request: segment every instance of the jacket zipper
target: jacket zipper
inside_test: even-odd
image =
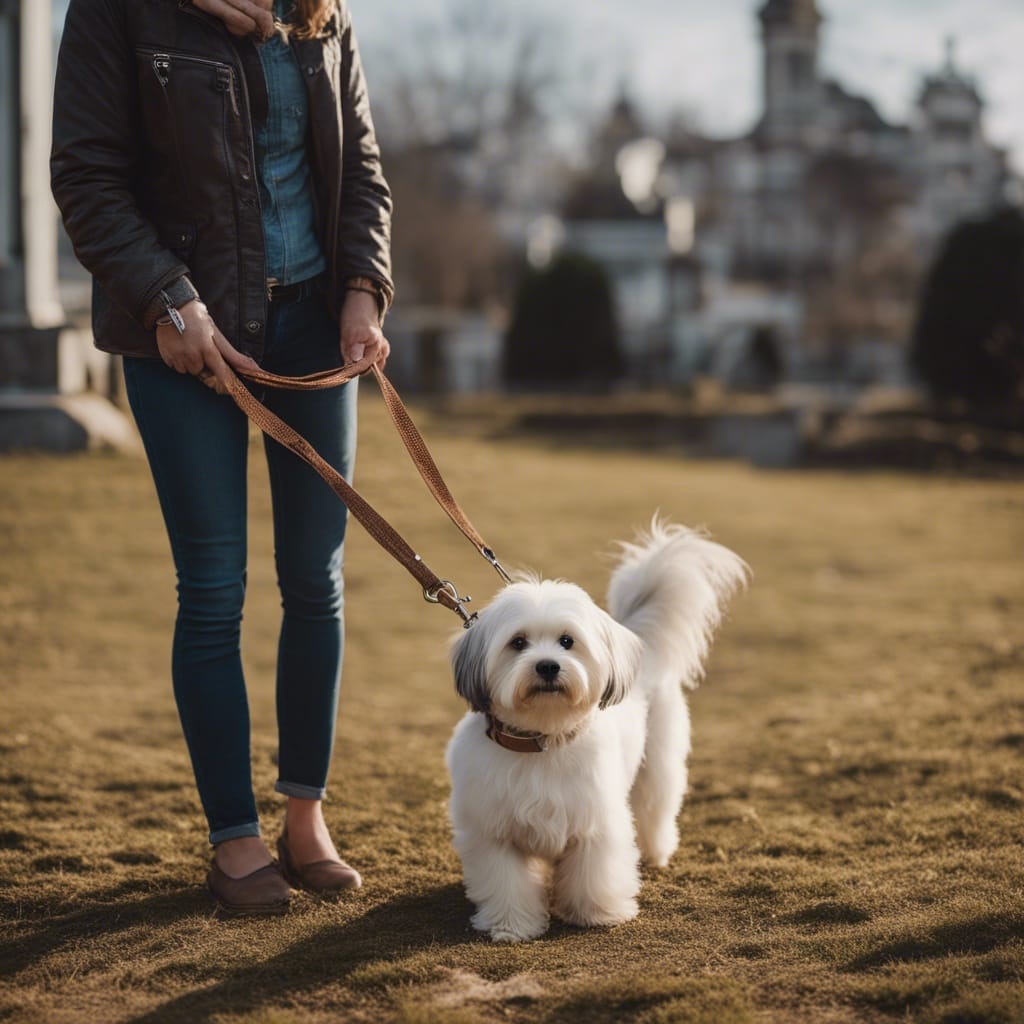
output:
[[[163,60],[180,60],[209,66],[231,68],[226,62],[200,57],[179,51],[170,50],[150,51],[146,49],[142,49],[139,51],[145,53],[152,52],[154,59],[159,58]]]
[[[257,217],[264,256],[263,281],[263,310],[262,317],[265,330],[269,311],[270,290],[266,283],[266,241],[263,230],[262,209],[259,192],[259,170],[256,156],[252,124],[251,103],[244,71],[239,76],[246,117],[242,120],[238,107],[234,87],[234,76],[232,76],[231,94],[235,112],[240,118],[247,145],[248,153],[252,170]],[[240,250],[238,255],[239,273],[239,286],[241,290],[242,274],[242,258]],[[239,299],[239,312],[242,307],[240,294]],[[236,201],[236,217],[238,205]],[[232,180],[234,189],[234,177]]]
[[[234,74],[230,67],[218,68],[217,74],[218,82],[218,87],[221,92],[227,94],[230,98],[232,109],[236,117],[240,117],[240,111],[237,99],[234,82]]]
[[[159,82],[162,88],[165,90],[169,82],[171,62],[166,54],[154,54],[152,60],[152,66]]]
[[[151,61],[151,65],[160,86],[170,124],[174,147],[179,170],[178,179],[183,201],[186,206],[192,206],[191,191],[188,185],[189,178],[187,174],[182,154],[177,119],[175,115],[169,92],[172,64],[170,56],[165,53],[153,53]]]
[[[237,76],[241,82],[248,123],[241,117],[234,88],[235,76],[233,67],[225,62],[212,60],[185,55],[181,55],[183,59],[189,59],[227,69],[231,77],[232,108],[241,121],[256,186],[255,207],[258,215],[257,220],[265,255],[265,239],[263,235],[263,220],[258,184],[258,173],[251,120],[251,108],[244,71]],[[179,3],[179,10],[205,23],[211,30],[219,35],[223,26],[214,23],[211,17],[201,12],[188,3]],[[231,176],[231,185],[235,203],[236,234],[239,214],[238,210],[237,189],[234,176],[234,167],[225,133],[224,142],[226,158]],[[242,328],[242,283],[243,277],[242,256],[239,248],[237,256],[239,294],[238,299],[239,328]],[[264,289],[263,323],[266,324],[269,302],[268,290]]]

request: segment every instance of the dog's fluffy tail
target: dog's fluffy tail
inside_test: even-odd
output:
[[[749,568],[739,556],[701,533],[676,524],[670,524],[655,516],[649,529],[639,534],[634,543],[623,543],[621,557],[611,577],[608,594],[608,608],[613,617],[644,640],[644,658],[655,662],[650,667],[678,672],[684,685],[694,688],[702,677],[713,631],[719,626],[727,600],[748,582]]]

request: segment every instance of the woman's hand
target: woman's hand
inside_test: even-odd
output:
[[[345,364],[355,362],[367,357],[372,357],[374,362],[383,370],[390,352],[390,345],[379,326],[377,301],[374,296],[362,291],[349,290],[346,294],[340,321],[340,349]]]
[[[188,373],[198,376],[219,394],[225,394],[227,382],[226,364],[239,371],[259,369],[256,362],[236,350],[217,328],[202,301],[194,300],[181,307],[179,311],[185,323],[185,332],[181,335],[172,324],[158,325],[155,333],[160,356],[167,365],[181,373]]]
[[[192,0],[194,6],[222,20],[229,31],[234,35],[242,37],[254,35],[261,39],[268,39],[274,32],[274,20],[272,10],[273,0]]]

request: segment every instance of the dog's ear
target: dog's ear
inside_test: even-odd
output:
[[[619,703],[626,697],[632,686],[638,671],[642,649],[642,642],[633,632],[623,626],[605,612],[601,611],[601,630],[606,649],[606,667],[608,675],[604,691],[599,703],[600,709]]]
[[[454,677],[456,692],[469,703],[473,710],[480,712],[487,711],[490,705],[490,698],[487,690],[485,666],[487,648],[486,630],[478,620],[457,637],[451,649],[451,661]]]

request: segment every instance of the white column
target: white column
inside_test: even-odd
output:
[[[92,349],[90,333],[67,328],[58,288],[57,236],[58,213],[50,191],[49,161],[53,88],[53,39],[51,27],[51,0],[0,0],[0,451],[20,449],[68,451],[97,446],[131,448],[137,445],[129,423],[116,407],[96,393],[86,393]]]
[[[20,0],[21,173],[21,199],[24,246],[25,304],[29,323],[38,329],[62,325],[65,319],[58,292],[57,249],[57,226],[58,212],[50,190],[49,159],[51,140],[53,81],[53,40],[51,16],[52,0]]]
[[[18,56],[17,20],[13,8],[0,6],[0,324],[11,311],[8,306],[21,304],[21,283],[14,279],[18,254],[19,199],[18,190],[19,175],[18,154],[18,97],[17,76],[19,63]]]

